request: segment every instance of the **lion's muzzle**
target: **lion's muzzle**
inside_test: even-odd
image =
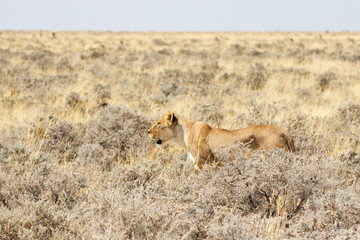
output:
[[[154,141],[157,145],[161,145],[163,142],[163,140],[159,138],[157,138],[154,136],[152,136],[151,132],[152,132],[150,128],[147,132],[148,132],[149,136],[153,141],[154,139]]]

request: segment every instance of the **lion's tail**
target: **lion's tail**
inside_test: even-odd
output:
[[[294,140],[292,138],[288,133],[284,133],[286,134],[283,134],[283,136],[285,140],[289,150],[292,152],[295,152]]]

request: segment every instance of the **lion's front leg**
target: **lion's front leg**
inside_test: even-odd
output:
[[[203,165],[206,164],[212,164],[216,161],[215,160],[214,156],[210,150],[206,152],[202,152],[204,153],[198,155],[196,164],[200,171],[201,170],[203,169]]]

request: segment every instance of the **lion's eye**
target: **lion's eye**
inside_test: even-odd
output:
[[[155,124],[158,125],[160,125],[160,123]]]

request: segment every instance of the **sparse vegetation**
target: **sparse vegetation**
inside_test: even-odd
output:
[[[321,39],[318,33],[179,33],[32,32],[2,31],[0,42],[0,104],[2,112],[0,116],[0,239],[358,239],[360,228],[360,73],[360,33],[321,33]],[[219,150],[216,154],[225,163],[219,170],[206,165],[204,172],[196,173],[191,163],[186,162],[186,153],[175,147],[156,148],[145,131],[168,110],[224,128],[234,129],[255,124],[275,124],[287,129],[294,138],[297,151],[292,154],[281,150],[250,153],[242,144]]]

